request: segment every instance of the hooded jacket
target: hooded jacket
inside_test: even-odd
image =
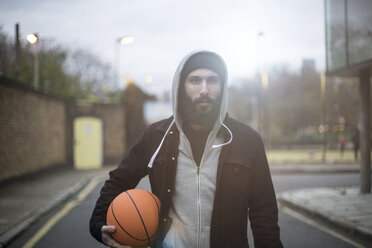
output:
[[[216,182],[218,160],[224,140],[224,133],[218,133],[226,114],[227,110],[227,70],[222,58],[215,54],[207,51],[197,51],[185,57],[178,67],[173,80],[171,97],[175,123],[179,132],[179,137],[177,167],[171,205],[169,215],[172,220],[172,224],[163,241],[163,247],[210,247],[210,226],[212,213]],[[214,125],[207,138],[203,154],[199,166],[195,162],[190,142],[185,134],[182,126],[184,117],[179,111],[179,96],[181,81],[181,75],[187,62],[197,54],[199,57],[204,56],[213,56],[213,60],[218,60],[218,64],[222,66],[224,78],[220,79],[222,86],[220,108]]]
[[[282,247],[279,236],[278,213],[275,195],[261,138],[253,129],[228,117],[227,113],[227,72],[226,68],[219,115],[207,139],[199,170],[193,159],[190,144],[182,129],[182,117],[177,113],[178,96],[180,81],[180,75],[187,60],[198,53],[211,53],[207,51],[199,51],[186,56],[177,69],[172,86],[172,103],[174,116],[156,123],[147,128],[138,141],[132,148],[116,169],[110,172],[110,178],[105,182],[90,221],[90,232],[101,243],[101,228],[105,223],[107,209],[112,200],[119,194],[124,191],[135,187],[143,176],[149,175],[152,192],[158,196],[161,201],[160,220],[156,247],[248,247],[247,234],[247,219],[249,210],[249,217],[256,247]],[[217,59],[222,59],[216,54]]]

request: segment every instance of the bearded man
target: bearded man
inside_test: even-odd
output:
[[[106,213],[110,203],[121,192],[134,188],[145,175],[149,176],[152,191],[161,200],[160,221],[155,247],[175,248],[182,247],[206,248],[211,247],[248,247],[247,230],[248,216],[250,221],[254,239],[255,247],[283,247],[279,233],[277,203],[262,140],[253,129],[227,116],[227,70],[223,59],[215,53],[208,51],[196,51],[186,56],[179,65],[175,74],[172,86],[172,98],[173,116],[149,126],[116,169],[110,172],[110,178],[105,182],[90,221],[90,233],[99,241],[111,247],[124,247],[110,237],[116,227],[106,225]]]

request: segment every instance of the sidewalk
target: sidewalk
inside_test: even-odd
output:
[[[108,172],[115,167],[111,166],[106,166],[100,170],[84,171],[77,171],[72,168],[63,167],[44,172],[0,186],[0,247],[5,245],[44,214],[60,204],[69,197],[80,190],[93,178],[98,176],[103,180],[108,177]],[[333,188],[331,189],[323,189],[301,190],[290,192],[286,192],[279,194],[279,200],[284,203],[313,212],[330,220],[346,227],[351,228],[372,236],[372,195],[359,195],[357,188],[346,188],[338,189]],[[273,174],[278,173],[311,173],[344,172],[359,172],[359,165],[344,165],[340,164],[320,165],[308,165],[274,165],[269,168]]]
[[[108,171],[114,167],[110,166],[97,170],[77,171],[70,167],[62,167],[39,173],[1,186],[0,191],[0,247],[4,246],[8,243],[22,231],[43,215],[61,203],[75,193],[80,190],[93,178],[97,176],[104,178],[108,177]]]
[[[350,231],[355,231],[368,236],[372,238],[372,194],[359,194],[359,187],[335,187],[333,188],[321,188],[297,190],[281,193],[277,195],[279,202],[293,207],[298,208],[319,216]]]
[[[360,171],[360,165],[358,164],[276,164],[270,166],[270,170],[272,174],[280,174],[301,173],[356,173]]]
[[[319,216],[335,224],[352,231],[356,231],[362,234],[372,237],[372,194],[359,194],[359,187],[335,187],[331,188],[317,188],[289,191],[277,194],[278,202],[288,206],[300,209]],[[272,174],[308,173],[359,173],[360,169],[360,164],[304,164],[300,165],[296,164],[291,164],[287,165],[273,165],[269,167]]]

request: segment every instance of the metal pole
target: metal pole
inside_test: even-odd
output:
[[[268,83],[268,73],[264,73],[263,71],[261,75],[262,87],[262,99],[263,119],[262,117],[263,123],[263,135],[265,147],[266,149],[270,149],[270,131],[269,133],[270,128],[269,123],[270,123],[269,112],[269,108]]]
[[[322,131],[321,135],[322,145],[322,162],[324,163],[326,162],[327,148],[327,137],[326,118],[326,104],[325,100],[326,100],[325,96],[326,90],[326,77],[325,72],[322,72],[321,75],[321,106],[322,110],[321,121],[321,126],[323,127],[321,131]]]
[[[39,41],[37,40],[34,45],[34,85],[35,89],[38,89],[39,87],[39,67],[38,50],[38,45]]]
[[[361,182],[360,189],[361,193],[371,193],[371,153],[371,149],[370,112],[370,77],[369,68],[360,71],[359,76],[359,83],[360,105],[360,148],[361,152],[360,173],[360,178]]]
[[[16,54],[15,63],[15,72],[16,76],[18,76],[20,72],[20,48],[19,31],[19,25],[20,24],[16,23],[15,32],[16,32],[15,47],[15,56]]]
[[[121,44],[117,41],[115,41],[116,49],[116,58],[117,68],[116,72],[117,80],[118,87],[120,87],[121,83],[121,73],[120,71],[121,67],[120,63],[121,51]]]
[[[265,34],[261,31],[257,33],[257,39],[258,47],[257,52],[258,56],[257,61],[258,59],[258,81],[260,86],[259,87],[259,94],[258,99],[259,105],[258,103],[259,118],[258,127],[259,133],[263,136],[263,140],[265,140],[264,121],[264,97],[262,81],[262,74],[261,55],[261,37]]]

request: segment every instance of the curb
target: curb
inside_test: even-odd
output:
[[[329,173],[358,173],[361,171],[358,169],[337,169],[333,170],[329,169],[312,169],[300,168],[296,169],[292,168],[276,168],[270,167],[270,172],[273,174],[293,174],[300,173],[313,174],[317,174],[322,173],[320,174]]]
[[[360,165],[354,164],[338,164],[340,165],[334,164],[304,164],[306,165],[294,164],[285,165],[279,164],[269,165],[270,171],[271,173],[276,174],[285,174],[306,173],[310,174],[329,173],[359,173],[360,171]]]
[[[0,248],[5,246],[23,231],[40,218],[65,201],[74,194],[80,190],[90,182],[95,176],[89,176],[84,178],[83,178],[72,186],[68,188],[63,192],[51,199],[49,203],[43,207],[37,210],[35,214],[30,213],[28,217],[26,217],[22,220],[10,227],[10,229],[0,235]]]
[[[283,205],[293,209],[301,210],[309,214],[311,214],[319,217],[327,221],[344,229],[352,232],[356,231],[356,232],[369,237],[371,238],[372,236],[372,230],[367,229],[348,222],[346,222],[338,218],[334,217],[331,216],[326,213],[319,212],[305,206],[303,206],[299,204],[297,204],[292,201],[288,200],[283,197],[279,195],[277,198],[278,202]]]

